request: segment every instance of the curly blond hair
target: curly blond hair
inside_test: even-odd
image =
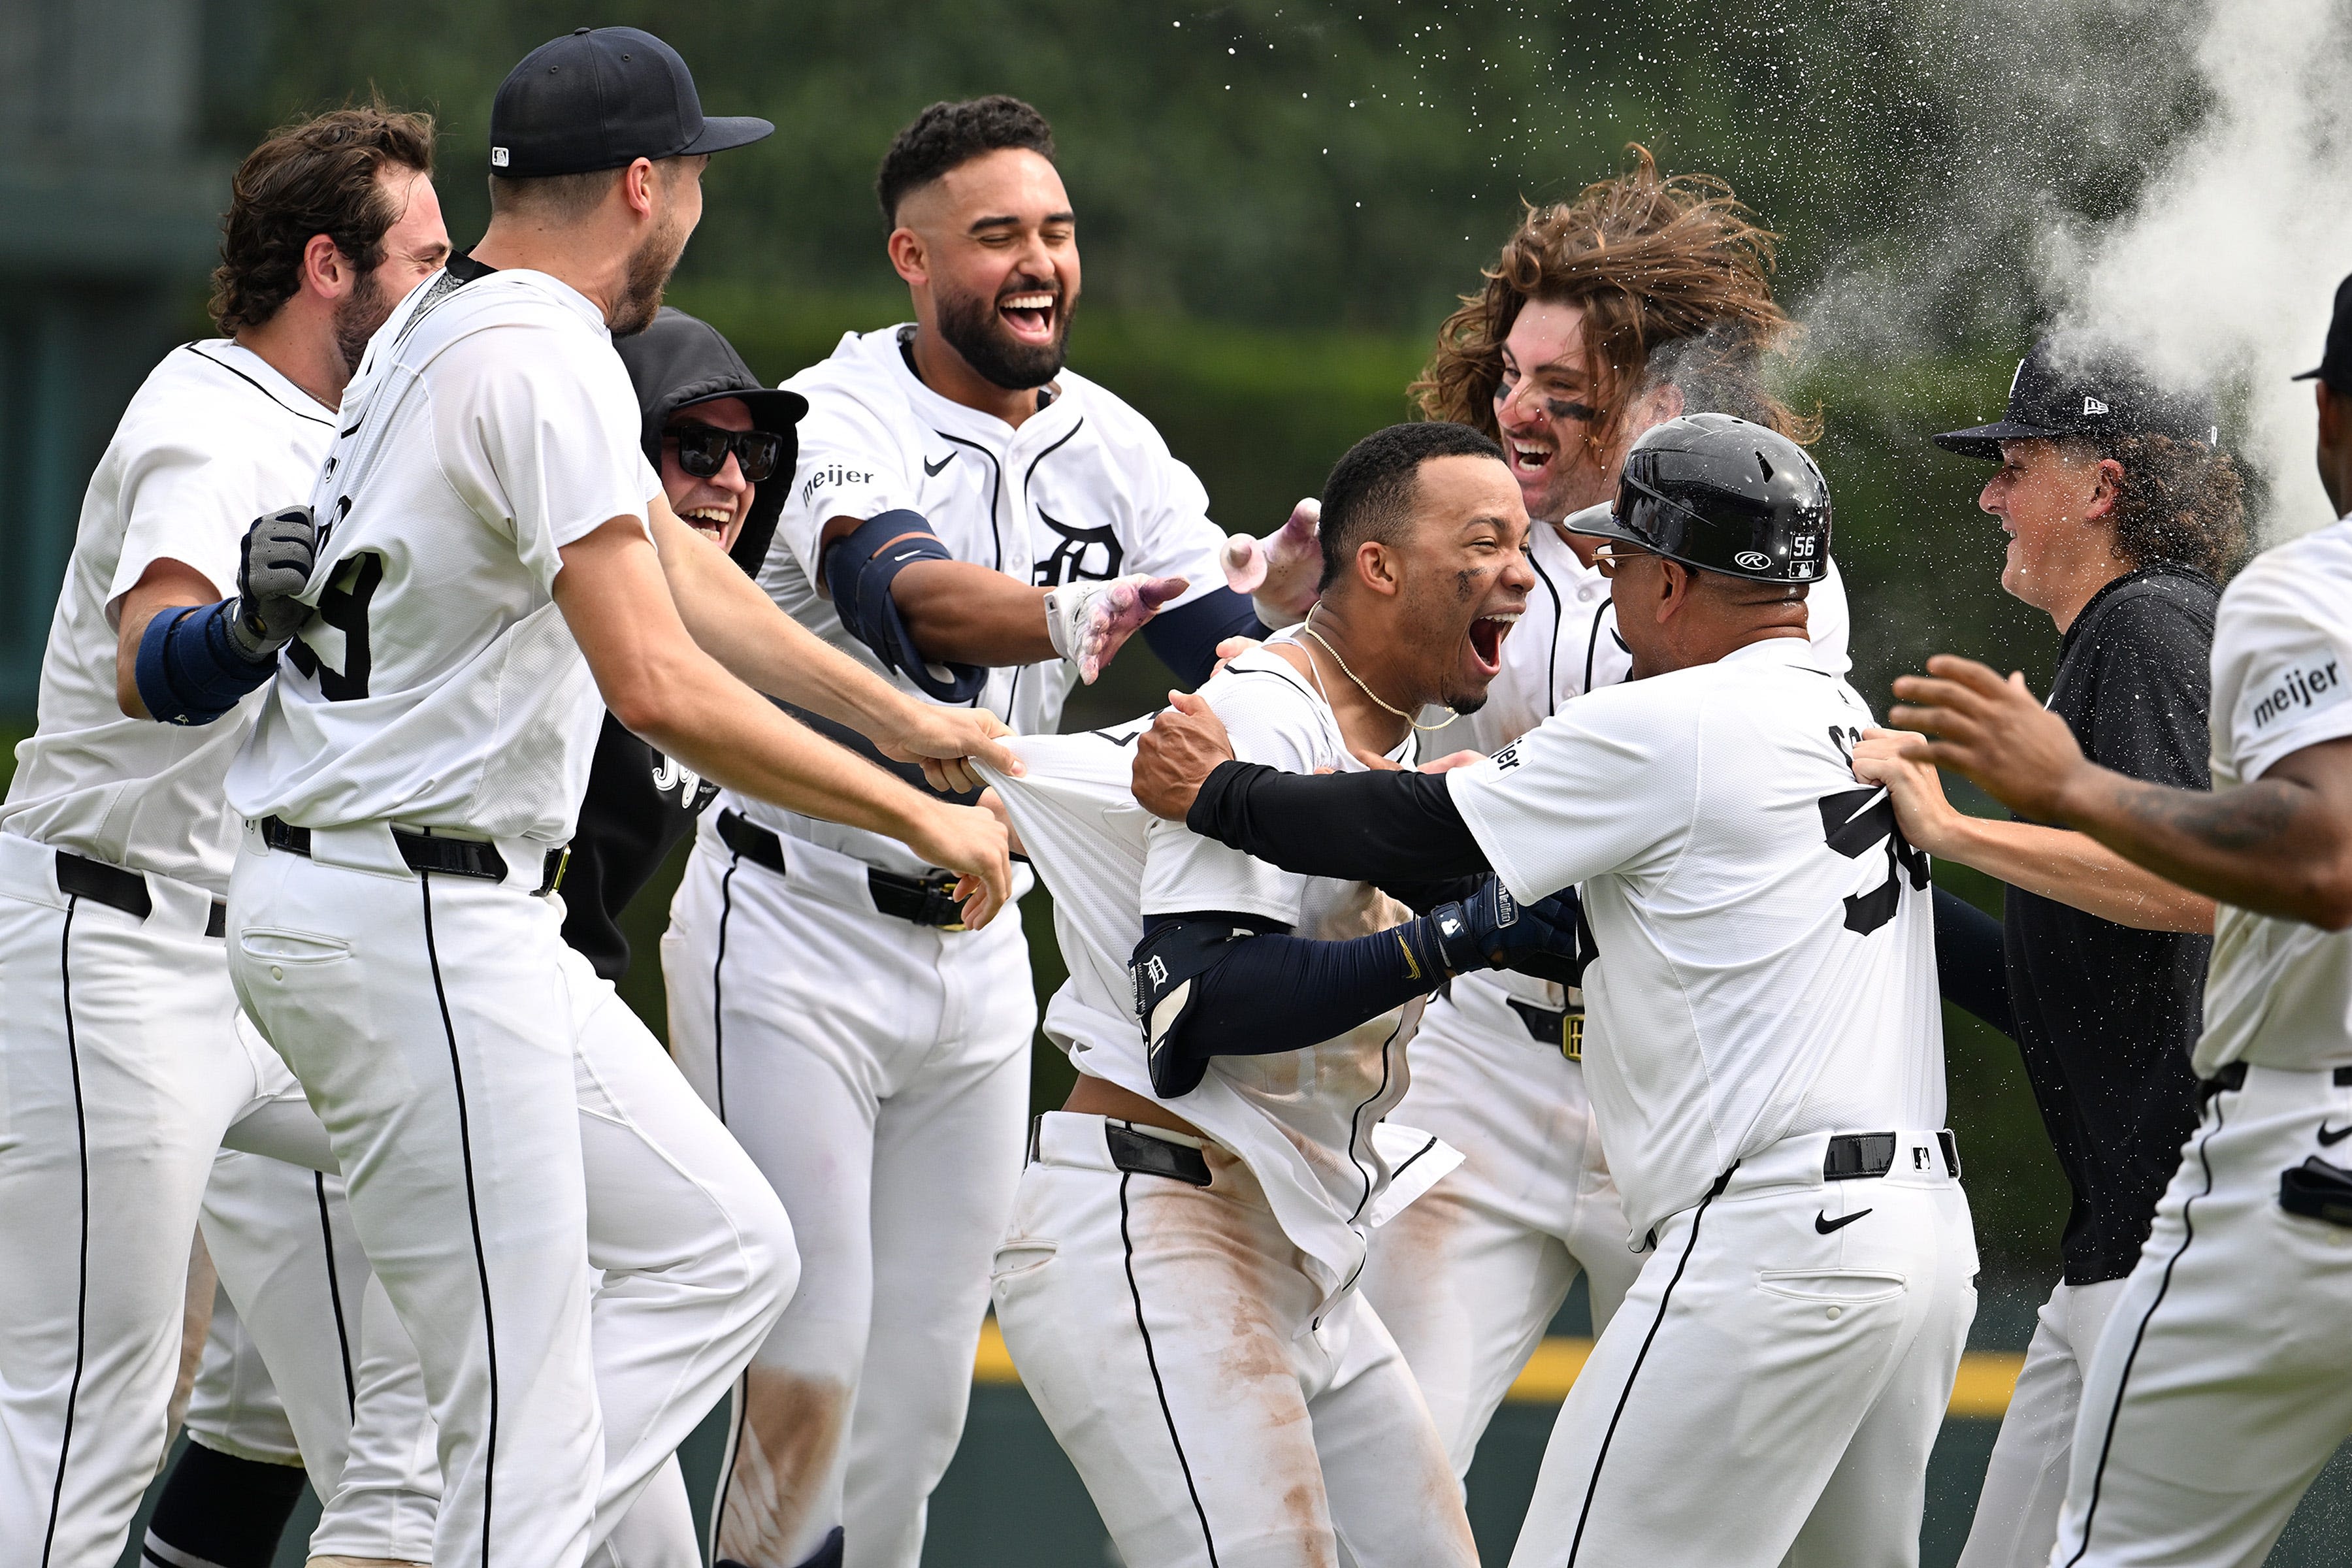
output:
[[[1503,378],[1502,346],[1521,310],[1530,300],[1582,306],[1586,343],[1600,415],[1586,433],[1597,460],[1614,447],[1634,395],[1657,380],[1685,385],[1688,407],[1739,415],[1806,442],[1818,436],[1818,422],[1795,413],[1764,388],[1760,363],[1765,352],[1790,347],[1799,331],[1769,292],[1779,236],[1761,227],[1722,179],[1708,175],[1661,176],[1653,155],[1638,143],[1630,145],[1631,169],[1587,186],[1574,201],[1526,209],[1477,294],[1466,295],[1439,330],[1434,353],[1410,391],[1425,417],[1464,423],[1498,438],[1495,403]]]

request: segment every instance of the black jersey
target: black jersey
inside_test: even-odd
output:
[[[2017,1037],[2034,1095],[2074,1197],[2063,1244],[2065,1282],[2080,1286],[2121,1278],[2131,1272],[2196,1114],[2190,1055],[2199,1034],[2210,937],[2130,929],[2013,887],[2005,893],[2004,952]],[[2191,790],[2209,788],[2209,661],[2219,588],[2194,570],[2161,562],[2124,575],[2095,595],[2066,634],[2049,702],[2095,763],[2137,779]]]
[[[618,922],[621,913],[680,840],[692,831],[699,813],[715,796],[718,789],[629,731],[607,713],[593,755],[589,780],[561,890],[566,905],[562,937],[606,979],[617,984],[629,967],[630,949]]]

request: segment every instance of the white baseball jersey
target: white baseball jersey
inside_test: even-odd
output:
[[[2212,698],[2210,711],[2212,787],[2218,792],[2259,779],[2282,759],[2306,747],[2352,735],[2352,521],[2340,521],[2258,555],[2225,590],[2218,611],[2211,658]],[[2296,921],[2268,917],[2222,903],[2217,907],[2215,941],[2204,999],[2204,1030],[2194,1054],[2195,1071],[2208,1079],[2228,1063],[2242,1058],[2271,1067],[2305,1068],[2352,1063],[2352,933],[2330,932]]]
[[[1561,705],[1589,691],[1622,683],[1632,677],[1632,657],[1617,630],[1608,577],[1580,561],[1557,526],[1539,522],[1529,531],[1528,554],[1538,579],[1525,612],[1501,647],[1499,670],[1480,710],[1458,721],[1467,731],[1467,746],[1492,754],[1558,711]],[[1841,676],[1850,668],[1848,607],[1841,576],[1833,560],[1823,577],[1810,587],[1808,631],[1817,668]],[[1563,1005],[1562,988],[1555,983],[1509,971],[1491,971],[1460,976],[1456,984],[1491,986],[1536,1006],[1557,1012]]]
[[[252,352],[222,339],[175,349],[152,373],[130,404],[90,481],[43,661],[37,733],[17,747],[18,765],[0,813],[0,829],[102,861],[175,878],[219,895],[226,892],[238,830],[222,783],[262,699],[252,695],[210,726],[181,727],[125,717],[116,700],[118,603],[158,560],[179,561],[203,574],[223,597],[234,594],[243,536],[257,516],[307,500],[335,427],[333,409],[318,404]]]
[[[783,383],[810,400],[798,431],[799,460],[760,583],[789,615],[881,674],[871,650],[844,631],[831,601],[814,589],[822,570],[821,535],[828,521],[910,509],[923,516],[954,559],[994,568],[1024,584],[1045,587],[1139,573],[1190,579],[1172,609],[1222,586],[1222,532],[1208,520],[1206,491],[1146,419],[1107,390],[1067,369],[1057,378],[1058,396],[1017,427],[931,392],[910,371],[903,346],[911,326],[845,334],[830,357]],[[1054,732],[1076,670],[1059,659],[992,669],[977,700],[1023,734]],[[886,868],[918,873],[925,867],[900,844],[868,832],[814,822],[766,804],[730,796],[726,805],[773,830],[814,840]],[[921,697],[910,679],[893,676],[902,689]]]
[[[1366,934],[1408,916],[1367,884],[1293,875],[1143,813],[1130,794],[1131,740],[1145,720],[1098,735],[1023,738],[1017,744],[1031,771],[1020,780],[991,775],[1029,851],[1055,894],[1056,927],[1072,976],[1049,1004],[1045,1028],[1083,1070],[1155,1100],[1126,963],[1150,916],[1211,910],[1241,912],[1286,924],[1298,936],[1328,941]],[[1414,1001],[1315,1047],[1259,1056],[1214,1056],[1201,1087],[1167,1105],[1250,1166],[1282,1226],[1327,1292],[1342,1290],[1360,1270],[1374,1206],[1391,1174],[1372,1131],[1406,1089],[1405,1046],[1421,1006]],[[1277,654],[1247,653],[1200,690],[1229,731],[1238,757],[1293,772],[1360,771],[1323,695]],[[1414,742],[1410,736],[1391,757],[1410,766]]]
[[[1733,1163],[1795,1133],[1940,1127],[1944,1111],[1942,1045],[1926,858],[1901,843],[1885,794],[1855,784],[1849,749],[1873,718],[1865,703],[1797,638],[1766,638],[1716,662],[1586,694],[1486,762],[1447,775],[1452,797],[1499,877],[1523,900],[1578,884],[1599,952],[1584,990],[1603,1048],[1587,1058],[1587,1076],[1635,1237],[1697,1200]]]
[[[306,597],[320,610],[288,650],[249,743],[228,774],[229,801],[240,814],[316,826],[379,821],[558,845],[570,837],[604,710],[589,669],[551,594],[562,548],[618,516],[645,519],[660,483],[642,455],[637,402],[595,304],[547,274],[510,269],[460,285],[445,272],[413,292],[377,334],[344,400],[341,426],[312,499],[323,537]]]

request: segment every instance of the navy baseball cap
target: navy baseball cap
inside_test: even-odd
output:
[[[635,160],[711,153],[748,144],[770,136],[775,128],[763,118],[704,116],[690,72],[682,58],[667,43],[638,28],[617,26],[578,30],[533,49],[504,79],[494,97],[490,123],[490,163],[493,174],[512,178],[535,178],[623,168]]]
[[[2155,433],[2218,447],[2218,420],[2210,402],[2200,395],[2170,393],[2156,386],[2139,367],[2120,353],[2066,341],[2054,334],[2040,340],[2014,373],[2004,418],[1994,423],[1934,435],[1933,443],[1948,451],[1991,461],[2000,461],[2000,443],[2014,440],[2085,438]]]
[[[2339,285],[2335,296],[2332,320],[2326,339],[2322,363],[2316,367],[2294,376],[2294,380],[2321,379],[2335,392],[2352,394],[2352,276],[2347,276]]]

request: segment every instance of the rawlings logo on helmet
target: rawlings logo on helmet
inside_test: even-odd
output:
[[[1751,550],[1738,552],[1734,558],[1735,563],[1747,570],[1759,571],[1769,568],[1771,564],[1771,558],[1764,552]]]

